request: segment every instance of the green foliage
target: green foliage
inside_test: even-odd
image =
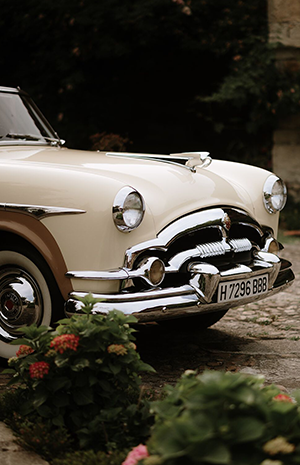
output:
[[[150,458],[143,461],[144,465],[152,463],[163,465],[216,464],[241,465],[252,465],[265,464],[264,460],[270,459],[279,460],[278,464],[285,465],[300,463],[300,414],[298,405],[288,396],[280,394],[278,389],[273,386],[263,387],[261,379],[228,373],[209,372],[196,376],[195,372],[189,371],[184,374],[175,387],[168,386],[166,399],[152,403],[152,408],[155,414],[155,422],[148,445]]]
[[[15,412],[19,411],[20,407],[23,402],[23,389],[14,389],[1,393],[0,398],[0,419],[1,421],[13,418]]]
[[[54,457],[61,456],[73,449],[74,443],[68,431],[65,427],[59,427],[55,426],[49,421],[35,415],[28,416],[24,418],[19,414],[15,413],[9,422],[10,427],[17,432],[17,442],[24,448],[33,450],[47,460],[50,460]]]
[[[132,151],[176,152],[183,150],[210,149],[222,158],[228,150],[239,157],[252,145],[265,145],[265,131],[254,142],[246,137],[245,124],[257,127],[266,119],[266,111],[273,119],[273,113],[262,105],[263,114],[259,121],[252,122],[253,106],[259,106],[253,86],[276,86],[277,74],[264,75],[268,32],[267,15],[267,0],[238,1],[234,0],[188,0],[184,1],[160,0],[129,1],[103,0],[76,1],[62,0],[59,4],[46,0],[21,2],[17,10],[11,0],[2,0],[0,22],[1,30],[6,32],[0,59],[3,85],[19,85],[32,94],[68,145],[85,148],[90,147],[90,136],[97,134],[120,134],[133,141]],[[240,95],[244,106],[235,107]],[[244,66],[251,55],[253,66]],[[212,131],[223,129],[216,139]],[[213,99],[208,103],[202,99],[212,95]],[[236,152],[243,142],[245,148]],[[198,95],[202,101],[195,102]]]
[[[45,327],[30,326],[24,330],[25,335],[14,343],[22,344],[15,358],[9,360],[9,364],[14,373],[12,382],[26,385],[23,396],[23,403],[19,412],[31,421],[34,415],[51,427],[66,428],[68,432],[78,439],[81,447],[105,450],[128,447],[145,438],[149,432],[150,417],[148,403],[141,398],[139,372],[153,370],[150,366],[142,362],[136,351],[133,334],[134,330],[128,324],[136,322],[135,318],[116,311],[110,312],[107,316],[91,314],[95,302],[89,295],[83,301],[85,314],[62,320],[54,332]]]
[[[120,465],[124,460],[126,456],[126,452],[115,451],[108,454],[100,451],[99,452],[89,451],[78,451],[66,454],[63,458],[59,458],[55,459],[51,462],[51,465]]]

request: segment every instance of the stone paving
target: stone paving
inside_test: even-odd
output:
[[[193,328],[189,331],[170,331],[158,329],[154,329],[142,332],[138,339],[140,353],[143,360],[151,364],[157,371],[156,375],[144,376],[144,382],[154,388],[162,386],[166,383],[174,383],[185,369],[196,369],[200,371],[207,369],[225,370],[235,372],[239,371],[263,375],[267,383],[276,383],[285,387],[289,390],[300,388],[300,288],[298,284],[300,276],[300,240],[285,245],[281,255],[293,263],[293,268],[296,278],[294,284],[284,292],[275,295],[265,300],[230,310],[221,321],[208,330],[202,331]]]

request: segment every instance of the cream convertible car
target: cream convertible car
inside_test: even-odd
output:
[[[0,88],[0,357],[10,357],[17,349],[8,343],[20,335],[17,328],[34,323],[47,325],[63,316],[64,303],[67,316],[80,311],[80,304],[74,297],[90,293],[103,300],[95,306],[95,312],[103,313],[116,308],[127,314],[133,314],[142,322],[175,320],[206,327],[218,321],[229,308],[264,298],[286,288],[294,279],[290,263],[276,256],[281,247],[276,238],[279,212],[286,202],[286,187],[279,178],[264,170],[241,164],[212,160],[207,152],[155,155],[77,151],[63,148],[62,142],[28,96],[19,89]]]

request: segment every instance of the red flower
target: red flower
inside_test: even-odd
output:
[[[36,362],[30,365],[29,367],[30,377],[33,378],[41,379],[46,375],[49,373],[50,366],[49,363],[41,361],[42,362]]]
[[[20,345],[19,349],[16,354],[17,357],[24,356],[28,355],[34,352],[34,351],[30,346],[24,345]]]
[[[61,355],[62,354],[68,349],[75,351],[76,351],[79,343],[79,336],[77,336],[73,334],[66,334],[55,337],[51,342],[49,347],[53,348],[57,353],[58,351]]]
[[[287,395],[283,394],[280,394],[276,395],[273,399],[273,400],[285,402],[289,402],[293,403],[293,401],[291,397]]]

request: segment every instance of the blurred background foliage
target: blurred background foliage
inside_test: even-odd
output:
[[[1,85],[18,86],[30,93],[62,138],[66,139],[68,147],[88,149],[118,147],[123,150],[159,153],[205,150],[210,151],[214,158],[225,158],[270,167],[273,129],[278,118],[299,110],[300,92],[296,75],[280,71],[275,67],[274,46],[268,45],[267,0],[139,0],[59,0],[27,0],[23,2],[12,0],[1,0],[0,29],[2,33],[0,62],[1,66]]]

